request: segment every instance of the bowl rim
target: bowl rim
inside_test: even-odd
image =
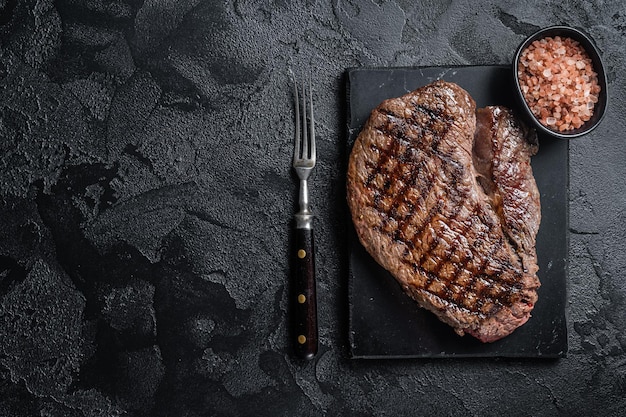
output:
[[[584,135],[592,131],[600,124],[604,117],[608,103],[608,97],[606,73],[599,50],[590,36],[580,29],[569,26],[561,25],[555,25],[540,29],[529,36],[518,46],[513,61],[513,68],[515,89],[522,108],[533,123],[540,131],[549,135],[565,139],[573,139]],[[543,125],[532,112],[525,99],[520,86],[518,70],[518,62],[523,51],[534,41],[549,36],[558,36],[569,37],[580,42],[592,61],[594,66],[594,70],[598,75],[598,80],[601,90],[596,109],[598,116],[592,123],[586,122],[583,126],[568,133],[555,131]]]

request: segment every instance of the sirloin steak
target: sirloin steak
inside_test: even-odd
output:
[[[489,107],[477,110],[474,101],[467,92],[452,82],[436,81],[401,97],[387,100],[374,109],[356,140],[350,155],[347,177],[347,198],[355,228],[360,241],[373,258],[396,278],[408,295],[462,335],[467,332],[485,343],[505,337],[527,321],[537,299],[538,280],[535,241],[540,222],[540,201],[529,158],[537,152],[536,136],[515,119],[510,111],[503,107]]]

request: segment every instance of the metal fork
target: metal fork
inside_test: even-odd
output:
[[[313,216],[309,207],[308,180],[316,161],[315,131],[311,79],[308,80],[308,95],[303,81],[301,89],[295,76],[291,71],[293,80],[295,115],[295,142],[293,158],[293,167],[299,179],[299,210],[295,215],[296,238],[295,257],[295,278],[293,283],[295,288],[294,328],[295,338],[295,351],[298,356],[305,359],[311,359],[316,355],[318,347],[317,307],[316,294],[315,263],[313,231]],[[302,90],[302,100],[299,96],[299,90]]]

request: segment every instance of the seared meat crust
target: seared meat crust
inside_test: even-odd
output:
[[[537,299],[538,280],[535,241],[540,221],[540,202],[529,159],[536,151],[536,142],[505,107],[490,107],[476,111],[475,103],[466,91],[453,83],[436,81],[401,97],[387,100],[374,109],[355,143],[350,156],[347,177],[347,198],[355,228],[361,242],[374,259],[392,274],[412,298],[450,325],[460,334],[469,333],[485,343],[502,338],[527,321]]]

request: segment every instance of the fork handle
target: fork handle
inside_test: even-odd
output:
[[[296,228],[295,266],[294,295],[294,324],[295,352],[297,356],[303,359],[311,359],[316,355],[318,348],[318,335],[316,289],[314,240],[312,228]]]

